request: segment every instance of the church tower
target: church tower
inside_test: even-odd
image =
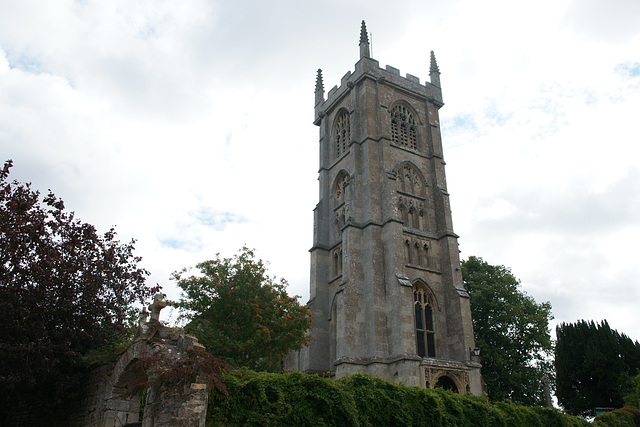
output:
[[[423,84],[414,75],[401,76],[398,69],[388,66],[383,70],[371,56],[367,30],[363,20],[360,37],[360,57],[353,72],[346,72],[339,87],[334,87],[325,95],[321,70],[317,74],[315,94],[315,123],[319,128],[319,202],[314,211],[314,236],[311,250],[310,309],[314,316],[312,331],[315,340],[300,352],[298,360],[290,360],[288,367],[310,372],[327,373],[336,379],[357,372],[367,372],[390,380],[399,379],[409,386],[441,387],[477,394],[481,392],[480,363],[473,353],[475,348],[468,295],[462,284],[457,236],[454,232],[445,175],[439,116],[439,109],[443,106],[439,68],[431,51],[430,81]]]

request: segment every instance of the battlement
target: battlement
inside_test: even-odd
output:
[[[438,108],[443,105],[441,88],[437,85],[431,82],[420,83],[420,78],[408,73],[404,76],[400,75],[400,70],[389,65],[385,68],[381,68],[378,61],[367,57],[363,57],[356,63],[354,72],[348,71],[341,79],[340,86],[333,86],[329,91],[327,95],[327,99],[317,103],[315,107],[315,119],[314,123],[319,124],[322,117],[331,113],[331,112],[338,102],[358,84],[367,79],[373,80],[380,84],[393,86],[397,89],[411,93],[414,97],[422,98],[426,101],[433,102]]]

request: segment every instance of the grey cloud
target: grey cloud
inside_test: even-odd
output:
[[[564,22],[580,33],[584,37],[595,40],[606,41],[613,43],[627,41],[638,35],[640,31],[638,24],[640,20],[640,2],[633,0],[610,0],[606,1],[596,0],[573,0],[566,12]]]
[[[479,199],[477,210],[490,207],[499,201],[507,201],[513,208],[512,213],[503,217],[479,220],[478,225],[483,233],[489,234],[499,231],[503,233],[524,232],[590,234],[603,233],[621,227],[637,225],[640,217],[640,171],[636,168],[629,168],[624,176],[610,185],[603,191],[590,191],[587,183],[576,182],[571,185],[560,185],[555,188],[535,188],[509,187],[497,195]]]

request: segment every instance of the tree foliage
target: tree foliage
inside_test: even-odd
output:
[[[640,369],[640,343],[610,328],[606,320],[599,323],[581,320],[575,323],[562,323],[556,327],[557,341],[555,355],[555,363],[557,375],[557,396],[559,404],[569,412],[578,415],[593,415],[594,407],[622,407],[624,403],[623,398],[633,390],[632,377],[638,374]]]
[[[635,406],[640,408],[640,372],[632,378],[631,382],[631,386],[629,391],[624,398],[624,404],[627,406]]]
[[[126,333],[135,299],[142,302],[157,290],[145,286],[147,271],[138,267],[139,257],[134,256],[134,242],[119,244],[113,228],[100,237],[92,225],[77,220],[73,214],[65,211],[64,203],[50,191],[41,202],[39,192],[32,190],[29,183],[9,182],[8,178],[12,162],[7,160],[0,175],[0,396],[19,398],[20,393],[34,390],[50,394],[54,399],[64,394],[65,389],[75,385],[77,364],[87,352],[117,340]],[[10,405],[6,399],[2,404]]]
[[[298,303],[296,298],[287,295],[285,279],[279,281],[267,275],[267,270],[262,260],[256,260],[252,250],[244,247],[232,258],[220,258],[219,253],[215,259],[197,264],[200,274],[190,275],[187,269],[174,273],[173,277],[182,291],[181,300],[174,304],[183,311],[183,316],[191,321],[186,328],[187,332],[195,335],[211,354],[224,358],[233,366],[242,366],[257,370],[278,370],[282,359],[293,349],[299,349],[309,341],[308,332],[312,318],[308,309]]]
[[[432,427],[454,426],[458,427],[493,426],[585,426],[589,425],[585,420],[565,414],[554,408],[542,407],[528,407],[508,402],[491,403],[483,397],[469,394],[462,395],[439,388],[408,387],[399,382],[391,382],[363,373],[357,373],[336,380],[300,373],[278,374],[237,370],[223,374],[227,393],[213,392],[210,397],[207,415],[207,425],[224,426],[312,426],[417,426]]]
[[[542,379],[545,374],[552,379],[552,344],[548,322],[553,319],[549,302],[538,303],[530,296],[520,289],[520,282],[507,267],[490,265],[481,258],[472,256],[462,263],[463,283],[470,296],[470,300],[476,345],[481,349],[482,365],[482,376],[487,385],[489,398],[494,401],[511,399],[528,405],[544,403]]]

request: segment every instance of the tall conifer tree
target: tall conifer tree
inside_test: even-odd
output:
[[[628,336],[611,329],[606,320],[599,323],[582,320],[575,323],[562,323],[556,327],[557,341],[555,355],[555,362],[557,378],[557,400],[566,410],[575,415],[593,415],[595,407],[611,407],[615,408],[623,406],[623,398],[632,388],[631,377],[637,374],[640,369],[640,342],[631,340]]]

